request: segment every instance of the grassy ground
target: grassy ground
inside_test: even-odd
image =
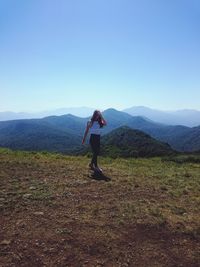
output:
[[[78,266],[114,266],[200,266],[200,164],[198,160],[192,160],[186,157],[169,159],[116,159],[102,158],[101,163],[105,176],[99,177],[92,175],[87,166],[89,162],[88,157],[72,157],[55,154],[41,153],[15,152],[4,149],[0,149],[0,158],[0,266]]]

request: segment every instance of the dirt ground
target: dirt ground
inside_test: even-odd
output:
[[[131,266],[186,266],[200,266],[200,242],[199,235],[182,230],[185,222],[177,221],[169,216],[164,218],[159,213],[151,215],[145,211],[146,204],[164,203],[170,199],[167,190],[159,191],[147,184],[140,183],[140,178],[131,180],[131,174],[117,168],[117,163],[104,163],[104,177],[94,176],[87,168],[88,158],[83,159],[70,157],[55,157],[32,155],[19,156],[1,154],[0,159],[0,177],[1,181],[0,210],[0,267],[17,266],[23,267],[42,266],[54,267],[59,266],[87,266],[91,267],[104,266],[122,267]],[[145,203],[140,211],[137,210],[138,203]]]

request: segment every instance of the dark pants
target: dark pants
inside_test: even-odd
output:
[[[99,155],[100,151],[100,135],[91,134],[90,138],[90,142],[89,140],[92,150],[93,154],[91,162],[92,166],[94,164],[96,168],[97,166],[97,156]]]

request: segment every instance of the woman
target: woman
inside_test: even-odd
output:
[[[89,140],[92,150],[93,154],[90,165],[88,166],[93,170],[94,170],[102,172],[102,171],[98,166],[97,162],[97,158],[99,154],[100,150],[100,142],[101,128],[104,128],[102,127],[107,125],[107,124],[100,111],[96,110],[95,110],[92,117],[90,121],[88,121],[84,135],[82,142],[82,144],[84,144],[88,133],[90,130],[90,140]]]

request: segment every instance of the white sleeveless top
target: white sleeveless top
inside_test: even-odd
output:
[[[95,120],[90,128],[90,134],[101,135],[101,129],[99,123],[96,121]]]

